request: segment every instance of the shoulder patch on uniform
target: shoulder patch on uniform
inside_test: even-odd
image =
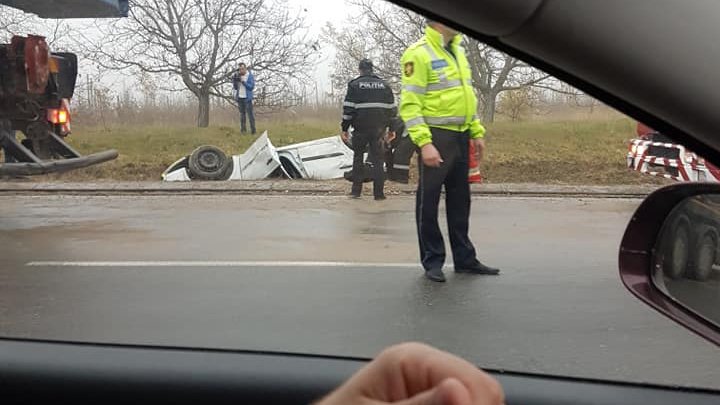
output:
[[[404,65],[404,73],[406,77],[410,77],[414,75],[414,62],[410,61],[411,62],[406,62]]]

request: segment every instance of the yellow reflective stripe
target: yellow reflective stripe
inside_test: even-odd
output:
[[[426,88],[421,86],[415,85],[404,85],[403,88],[404,91],[412,92],[414,93],[423,95],[426,94],[427,90]]]
[[[450,117],[426,117],[425,122],[429,125],[464,125],[466,122],[466,116],[452,116]]]
[[[438,56],[434,50],[428,43],[424,44],[424,47],[429,54],[433,60],[443,60],[442,58],[438,57]]]
[[[463,85],[463,81],[458,79],[456,80],[448,80],[446,72],[440,71],[439,74],[439,83],[428,84],[427,91],[438,91],[456,87],[459,87]],[[445,61],[445,59],[440,58],[434,50],[429,44],[425,44],[424,47],[431,57],[432,61]]]
[[[439,83],[430,84],[427,86],[427,90],[430,91],[437,91],[444,90],[457,87],[461,87],[463,84],[461,80],[449,80],[447,81],[442,81]]]
[[[409,120],[405,121],[406,128],[409,129],[419,125],[423,125],[427,123],[423,117],[417,117]]]

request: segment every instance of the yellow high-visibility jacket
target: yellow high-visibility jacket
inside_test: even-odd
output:
[[[443,35],[431,27],[426,27],[426,36],[406,50],[401,60],[402,70],[402,89],[399,113],[406,125],[409,134],[413,142],[420,147],[432,142],[430,127],[441,128],[461,132],[468,131],[472,139],[484,137],[485,131],[477,116],[478,102],[472,87],[472,72],[464,50],[460,45],[463,37],[459,35],[449,44],[452,53],[445,49]]]

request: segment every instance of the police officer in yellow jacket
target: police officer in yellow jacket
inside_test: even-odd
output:
[[[413,142],[420,148],[419,181],[416,203],[416,216],[421,259],[426,277],[433,281],[444,282],[445,277],[442,271],[446,257],[443,237],[438,224],[438,208],[442,187],[445,186],[447,219],[455,269],[459,273],[498,275],[500,270],[483,265],[477,260],[475,249],[468,236],[471,199],[468,178],[468,156],[469,140],[473,141],[481,155],[484,150],[484,128],[476,115],[478,102],[473,90],[471,70],[461,45],[462,37],[458,32],[440,23],[429,21],[425,36],[406,50],[402,58],[402,89],[400,115]]]

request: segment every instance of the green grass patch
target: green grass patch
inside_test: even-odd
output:
[[[75,126],[68,142],[84,155],[108,149],[117,149],[121,156],[115,161],[81,170],[59,175],[53,175],[45,178],[73,181],[82,180],[113,180],[136,181],[159,180],[161,174],[167,167],[178,159],[189,154],[196,148],[203,145],[216,145],[229,154],[241,154],[256,140],[257,136],[241,135],[238,127],[218,126],[207,128],[156,126],[136,126],[131,124],[123,126],[104,127]],[[274,145],[281,146],[325,137],[338,134],[339,123],[305,121],[290,123],[274,123],[265,125],[259,122],[257,127],[261,131],[267,130]]]
[[[630,171],[624,166],[628,140],[634,136],[634,122],[626,117],[606,120],[539,122],[499,122],[488,126],[487,144],[490,151],[482,170],[487,182],[500,183],[595,184],[599,185],[657,183],[661,180]],[[120,158],[113,162],[74,172],[46,177],[71,181],[88,180],[116,180],[135,181],[158,180],[162,171],[179,158],[187,155],[200,145],[216,145],[229,154],[241,154],[257,137],[241,135],[237,127],[219,126],[202,129],[192,127],[144,126],[132,124],[118,127],[100,127],[76,126],[69,142],[84,154],[115,148],[119,150]],[[277,147],[338,134],[338,122],[307,121],[259,123],[259,129],[268,131],[272,141]]]
[[[488,126],[487,144],[488,156],[483,166],[483,174],[489,182],[496,183],[594,184],[601,185],[626,184],[657,183],[664,181],[627,170],[626,157],[628,149],[628,141],[635,136],[635,122],[627,118],[619,118],[607,120],[566,121],[550,122],[501,122]]]

